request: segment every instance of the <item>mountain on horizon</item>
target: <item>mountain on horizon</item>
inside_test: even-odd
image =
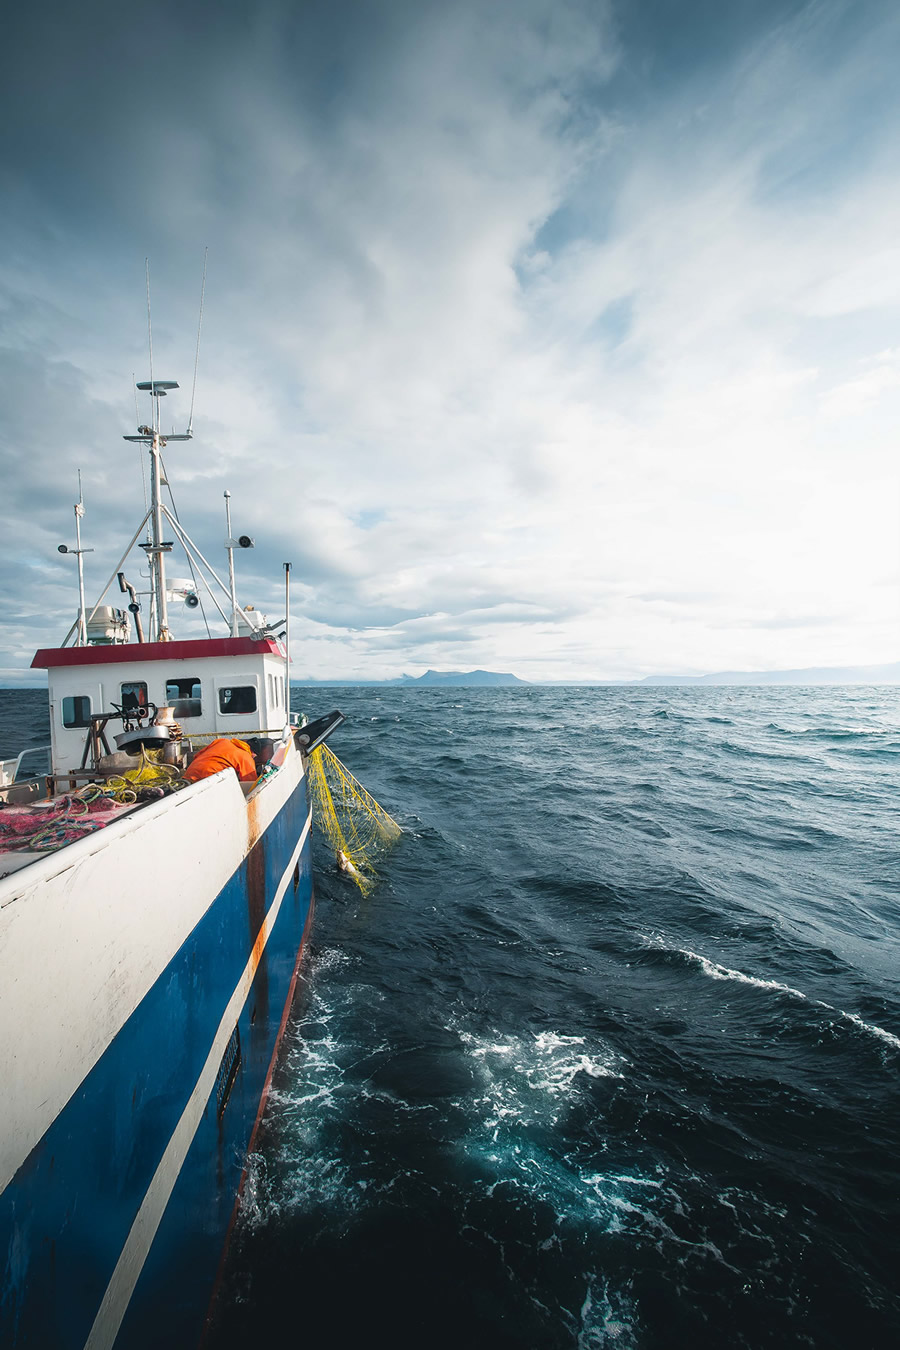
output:
[[[639,680],[625,682],[630,684],[653,685],[760,685],[784,684],[801,685],[830,684],[900,684],[900,661],[881,665],[837,667],[818,667],[790,670],[746,672],[723,672],[699,676],[646,676]]]
[[[520,685],[529,683],[512,674],[480,670],[465,672],[454,671],[444,672],[430,669],[418,677],[404,675],[399,678],[384,682],[396,686],[497,686]]]

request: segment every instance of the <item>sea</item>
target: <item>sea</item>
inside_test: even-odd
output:
[[[208,1350],[279,1344],[547,1350],[653,1350],[657,1347],[885,1347],[900,1344],[900,829],[900,687],[295,688],[293,705],[315,717],[337,706],[348,718],[329,743],[344,764],[403,826],[402,839],[376,859],[378,884],[365,898],[320,841],[316,846],[316,917],[301,982],[231,1245],[218,1332]],[[32,744],[45,735],[43,693],[3,691],[2,754],[12,705],[33,707]]]

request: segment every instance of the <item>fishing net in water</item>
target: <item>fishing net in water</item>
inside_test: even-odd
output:
[[[321,745],[310,754],[308,762],[308,778],[316,826],[328,840],[335,852],[339,865],[356,882],[363,894],[368,894],[376,883],[372,870],[376,856],[397,840],[402,833],[401,828],[344,766],[327,746]]]

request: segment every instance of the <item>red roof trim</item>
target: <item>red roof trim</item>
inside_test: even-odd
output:
[[[72,666],[110,665],[156,661],[196,660],[220,657],[271,654],[283,659],[283,652],[272,639],[255,640],[248,637],[208,639],[154,643],[134,643],[38,650],[31,662],[32,668],[53,669]]]

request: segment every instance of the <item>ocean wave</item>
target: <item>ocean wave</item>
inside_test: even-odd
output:
[[[858,1014],[845,1012],[838,1010],[840,1016],[858,1027],[866,1033],[873,1035],[882,1040],[894,1049],[900,1050],[900,1037],[862,1019]],[[829,1006],[824,1004],[820,1006]]]
[[[867,1022],[858,1014],[845,1011],[822,1000],[813,998],[796,988],[777,980],[754,976],[720,964],[692,950],[645,938],[645,945],[650,949],[682,957],[686,965],[695,967],[709,978],[718,981],[728,981],[781,994],[810,1006],[828,1011],[862,1031],[877,1038],[893,1049],[900,1050],[900,1037],[874,1024]]]
[[[732,981],[760,989],[777,991],[806,1002],[809,998],[802,991],[773,979],[766,979],[746,974],[742,972],[719,964],[700,954],[689,949],[649,943],[658,950],[669,952],[682,956],[686,962],[696,966],[711,979],[722,981]]]

